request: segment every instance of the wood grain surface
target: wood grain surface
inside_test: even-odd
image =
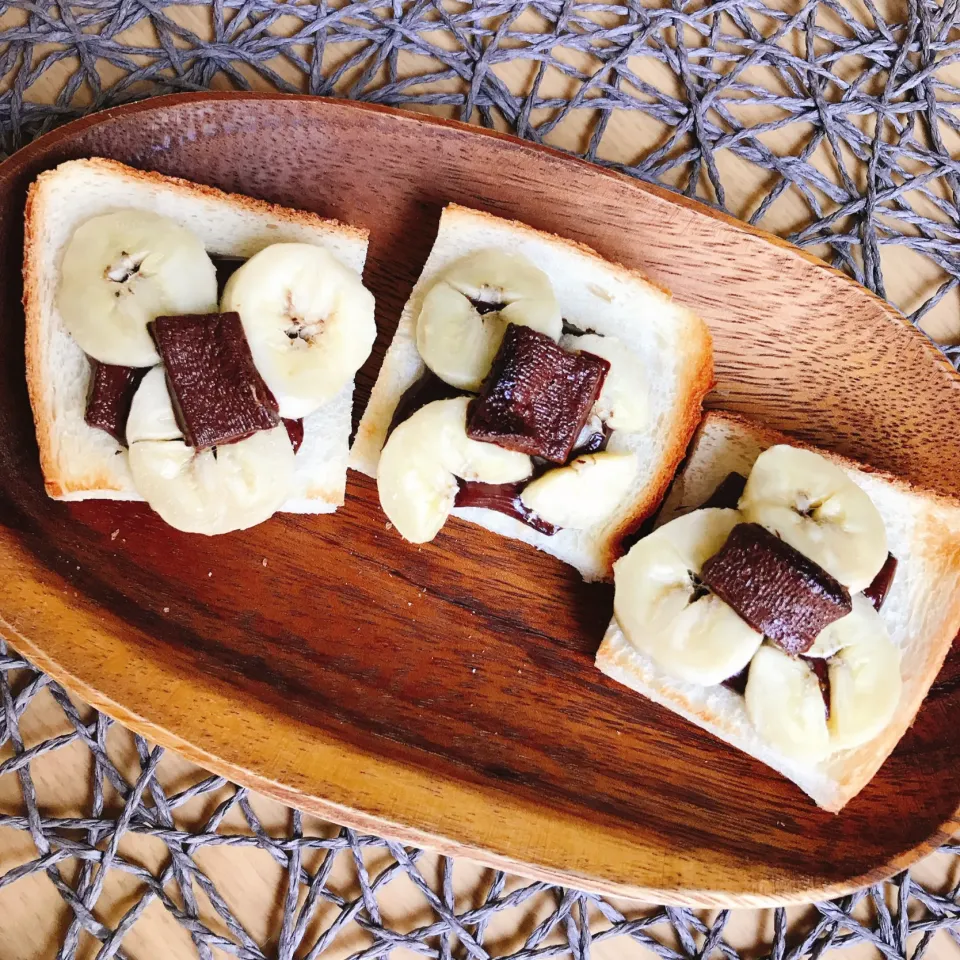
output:
[[[70,157],[99,154],[368,226],[373,231],[366,280],[378,297],[379,345],[358,381],[357,410],[361,409],[397,317],[432,241],[441,205],[453,199],[591,244],[604,255],[644,269],[704,315],[716,337],[718,384],[713,400],[947,494],[960,495],[960,381],[931,346],[886,305],[810,257],[687,200],[512,139],[359,105],[310,99],[186,96],[126,108],[75,124],[21,152],[0,171],[2,383],[0,389],[0,612],[18,647],[86,700],[191,759],[304,810],[530,875],[646,899],[705,904],[763,904],[825,897],[892,873],[952,833],[960,792],[952,767],[960,736],[948,718],[959,702],[960,663],[951,659],[911,732],[869,788],[838,816],[825,814],[778,775],[602,677],[591,664],[612,604],[609,587],[583,585],[572,570],[519,544],[453,521],[432,544],[412,548],[386,528],[372,482],[352,473],[345,507],[329,518],[282,517],[249,532],[207,540],[172,531],[142,506],[113,503],[57,504],[43,496],[23,377],[19,273],[22,205],[26,187],[36,173]]]

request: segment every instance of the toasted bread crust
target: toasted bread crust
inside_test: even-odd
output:
[[[455,222],[462,218],[466,220],[485,220],[498,226],[509,226],[513,232],[542,240],[546,239],[555,245],[575,252],[584,258],[613,271],[622,278],[629,281],[638,281],[657,290],[669,301],[674,297],[669,289],[653,280],[639,269],[628,267],[616,261],[606,259],[591,247],[583,243],[532,227],[520,221],[498,217],[481,210],[450,202],[444,209],[444,215]]]
[[[688,356],[681,378],[680,396],[684,399],[676,407],[670,433],[672,442],[642,502],[636,503],[630,516],[626,518],[611,537],[607,556],[609,567],[624,554],[623,541],[640,527],[642,523],[655,513],[665,496],[683,459],[703,416],[702,403],[715,384],[712,348],[712,338],[706,325],[702,323],[691,326],[690,335],[697,341]]]
[[[66,493],[53,450],[53,424],[47,415],[43,401],[43,367],[42,322],[40,314],[39,293],[40,278],[38,245],[40,180],[33,182],[28,191],[24,216],[24,231],[23,290],[22,300],[25,317],[25,360],[28,394],[34,418],[41,467],[47,494],[54,498],[62,497]]]
[[[945,495],[913,483],[888,471],[880,469],[838,453],[815,446],[737,413],[719,410],[709,410],[703,415],[690,446],[695,445],[700,436],[714,424],[725,423],[739,428],[748,433],[764,447],[785,444],[814,452],[842,468],[858,471],[888,483],[897,489],[918,495],[929,501],[951,509],[960,507],[960,498]]]
[[[214,187],[151,171],[143,171],[114,160],[98,157],[69,162],[108,172],[114,176],[132,181],[164,187],[175,186],[185,196],[203,197],[229,203],[249,212],[268,216],[282,222],[307,226],[313,228],[327,228],[365,243],[369,238],[369,230],[340,222],[331,218],[325,218],[313,213],[277,205],[241,194],[224,191]],[[32,188],[43,184],[44,179],[57,173],[57,168],[40,174]]]

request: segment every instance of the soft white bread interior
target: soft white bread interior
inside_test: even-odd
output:
[[[702,320],[637,271],[606,261],[588,247],[488,214],[452,204],[443,211],[435,244],[402,315],[356,435],[350,462],[351,467],[375,478],[379,456],[401,395],[426,371],[416,345],[416,323],[425,295],[442,270],[465,255],[488,248],[524,255],[549,276],[564,319],[576,327],[618,337],[641,358],[646,371],[650,408],[649,427],[637,433],[613,433],[609,446],[610,451],[635,451],[640,467],[637,479],[615,514],[588,530],[563,530],[549,537],[502,513],[480,508],[456,508],[453,515],[530,544],[576,567],[587,580],[609,579],[622,537],[657,508],[700,417],[702,399],[712,385],[712,350],[709,332]]]
[[[90,218],[122,209],[138,209],[163,215],[194,231],[210,254],[248,258],[271,243],[304,242],[323,246],[353,270],[363,274],[369,232],[317,216],[154,173],[140,171],[111,160],[94,158],[70,161],[40,176],[29,191],[25,215],[24,299],[26,322],[26,371],[46,490],[51,497],[64,500],[103,499],[140,500],[132,481],[124,448],[105,432],[87,425],[84,420],[91,364],[65,328],[56,301],[62,252],[76,228]],[[344,502],[353,388],[352,382],[331,402],[304,420],[304,441],[297,455],[293,494],[281,509],[287,512],[330,513]]]
[[[816,451],[840,466],[870,497],[884,519],[890,552],[899,560],[896,574],[881,613],[891,637],[901,650],[903,687],[899,705],[891,722],[878,737],[860,747],[836,753],[817,765],[805,766],[784,758],[756,733],[746,713],[743,697],[724,686],[704,687],[672,679],[630,644],[614,618],[597,653],[596,664],[602,672],[689,720],[779,771],[798,785],[826,810],[838,811],[868,783],[910,726],[960,627],[960,504],[911,487],[908,483],[833,454]],[[657,519],[658,526],[701,506],[731,471],[747,475],[760,452],[778,443],[806,446],[765,427],[732,414],[709,412],[701,425],[687,459]]]

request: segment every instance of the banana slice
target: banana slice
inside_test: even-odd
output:
[[[615,588],[614,613],[627,638],[639,650],[652,658],[665,672],[678,679],[707,686],[717,684],[743,670],[762,644],[762,638],[723,601],[702,589],[697,578],[705,561],[719,550],[741,517],[737,511],[726,509],[701,509],[673,520],[640,541],[614,565]]]
[[[176,419],[166,380],[164,367],[156,366],[148,372],[141,382],[134,395],[128,416],[126,427],[128,443],[145,440],[158,441],[182,440],[183,436]]]
[[[373,295],[363,286],[360,276],[322,248],[307,243],[282,243],[267,247],[249,259],[229,278],[222,297],[222,310],[239,312],[257,369],[277,399],[282,417],[294,419],[306,417],[338,394],[368,357],[376,335]]]
[[[807,764],[816,763],[828,756],[832,749],[824,702],[816,674],[805,661],[790,656],[774,646],[764,645],[756,652],[751,661],[745,693],[745,702],[748,715],[759,735],[787,757]]]
[[[830,625],[823,633],[830,632],[838,649],[829,666],[831,712],[828,725],[834,750],[843,750],[858,746],[874,738],[892,719],[900,699],[902,684],[900,669],[901,657],[899,648],[892,642],[882,618],[867,598],[859,595],[853,598],[853,609],[851,613]]]
[[[813,452],[785,445],[768,448],[759,456],[751,471],[739,507],[747,521],[759,523],[822,567],[853,593],[858,593],[870,584],[887,559],[887,536],[882,518],[867,494],[838,467]]]
[[[466,433],[467,396],[430,402],[394,429],[383,449],[378,466],[377,483],[381,504],[388,518],[404,538],[415,543],[428,542],[437,534],[452,510],[458,487],[456,477],[494,484],[513,483],[524,479],[532,473],[532,461],[527,455],[469,438]]]
[[[520,496],[522,503],[544,521],[557,527],[573,529],[586,529],[606,519],[623,499],[639,471],[635,453],[599,452],[578,457],[566,466],[549,470],[524,488]]]
[[[462,258],[446,269],[425,296],[417,321],[417,347],[426,365],[445,382],[462,389],[477,391],[488,373],[508,323],[528,326],[558,341],[562,331],[562,317],[549,278],[524,256],[485,248]],[[496,309],[481,314],[472,301],[495,305]]]
[[[154,367],[145,377],[135,394],[127,424],[130,468],[137,491],[168,524],[186,532],[214,535],[251,527],[269,518],[287,498],[292,485],[295,456],[284,425],[256,433],[244,440],[199,452],[185,443],[176,424],[162,366]]]
[[[607,360],[611,364],[600,394],[592,411],[613,429],[631,432],[643,429],[649,418],[649,406],[646,370],[639,357],[616,337],[593,334],[567,335],[561,339],[561,344],[565,349],[590,353]]]
[[[57,304],[69,333],[88,355],[103,363],[147,368],[160,360],[146,325],[158,316],[215,312],[217,305],[216,271],[200,240],[190,231],[164,216],[137,210],[124,210],[90,219],[77,228],[64,250]]]

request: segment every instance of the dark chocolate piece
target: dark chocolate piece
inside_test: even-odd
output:
[[[302,445],[304,437],[304,424],[303,419],[295,419],[281,418],[286,429],[293,448],[293,452],[296,454]]]
[[[85,420],[90,426],[103,430],[112,436],[126,447],[126,425],[133,397],[147,369],[105,364],[93,360]]]
[[[577,446],[573,450],[567,462],[570,463],[578,457],[599,452],[605,451],[612,431],[604,423],[600,429],[590,434]]]
[[[473,306],[481,316],[500,310],[504,307],[504,303],[490,302],[471,298],[470,301]]]
[[[702,508],[713,508],[736,509],[746,485],[746,478],[735,472],[731,472],[718,486],[708,500],[702,504]]]
[[[898,561],[892,554],[888,553],[888,557],[873,581],[863,592],[877,610],[881,609],[891,586],[898,566]]]
[[[758,524],[745,523],[735,526],[723,547],[704,564],[700,576],[703,583],[728,604],[750,625],[792,655],[802,654],[810,648],[819,633],[829,624],[850,612],[852,608],[849,592],[821,567]]]
[[[280,422],[277,402],[255,367],[238,313],[158,317],[149,327],[165,367],[166,376],[178,421],[188,445],[203,449],[244,439],[258,431],[272,428]]]
[[[825,658],[805,657],[799,658],[809,665],[817,678],[819,687],[824,704],[826,718],[829,722],[830,714],[830,706],[831,688],[828,662]]]
[[[749,671],[749,662],[740,672],[722,681],[722,685],[744,696],[747,684]]]
[[[218,301],[222,296],[227,282],[236,270],[246,262],[246,258],[240,257],[221,255],[211,255],[211,259],[215,267],[218,292]]]
[[[585,352],[573,353],[565,351],[545,335],[528,327],[509,324],[480,397],[472,401],[468,409],[467,434],[473,439],[492,443],[560,464],[566,463],[600,391],[609,366],[608,361]]]
[[[463,395],[465,392],[448,384],[430,370],[426,369],[419,379],[412,384],[402,395],[395,409],[394,414],[387,432],[387,438],[391,435],[394,429],[424,406],[433,401],[452,398]]]
[[[544,521],[526,507],[520,498],[520,494],[529,481],[504,484],[490,484],[459,479],[455,505],[459,507],[474,507],[494,510],[515,518],[541,533],[551,536],[557,532],[558,528]]]

